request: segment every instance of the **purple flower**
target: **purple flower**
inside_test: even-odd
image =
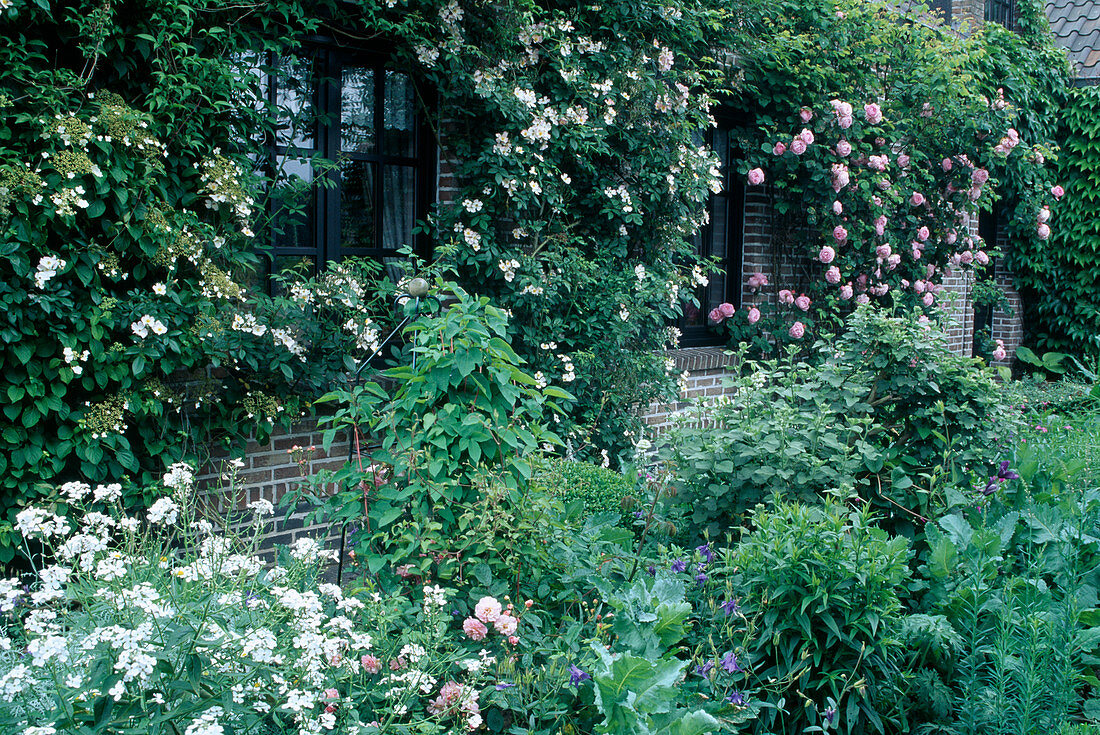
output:
[[[714,666],[714,663],[710,661],[706,662],[706,663],[696,666],[695,673],[701,676],[707,676]]]
[[[743,671],[738,664],[736,655],[731,650],[724,655],[720,661],[720,663],[726,672],[731,674]]]
[[[1005,480],[1018,479],[1020,476],[1014,471],[1008,468],[1010,464],[1008,460],[1005,460],[1001,462],[998,473],[998,477]]]
[[[730,598],[719,605],[728,617],[728,615],[736,614],[739,610],[738,604],[735,598]]]
[[[580,669],[576,665],[572,664],[570,666],[570,684],[573,686],[579,686],[582,682],[591,678],[589,674]]]
[[[825,710],[824,715],[825,720],[828,724],[832,725],[835,719],[836,715],[836,708],[831,706]]]
[[[681,558],[679,558],[672,562],[671,567],[671,571],[676,573],[680,573],[685,571],[687,567],[686,561]]]
[[[708,577],[704,572],[701,571],[696,574],[694,578],[697,584],[701,585],[705,583]]]
[[[649,576],[654,577],[656,573],[656,567],[653,565],[649,565],[647,568],[647,572]]]
[[[738,707],[744,706],[745,702],[745,699],[742,693],[734,691],[727,697],[727,701],[731,704]]]
[[[696,548],[696,550],[703,558],[708,563],[712,563],[715,557],[709,542]]]
[[[501,682],[495,685],[496,691],[502,691],[511,688],[515,687],[516,685],[512,683]]]

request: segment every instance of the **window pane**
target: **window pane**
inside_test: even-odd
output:
[[[383,187],[383,234],[382,245],[384,249],[397,249],[403,246],[412,244],[412,231],[415,220],[415,169],[411,167],[397,166],[386,166]]]
[[[375,248],[376,225],[374,212],[376,168],[374,163],[346,159],[340,164],[341,186],[340,210],[341,214],[341,248]]]
[[[278,155],[275,159],[274,186],[272,197],[272,227],[275,248],[314,248],[313,236],[315,209],[315,191],[313,185],[313,171],[308,161]]]
[[[375,71],[369,68],[347,66],[343,68],[341,98],[341,150],[346,152],[375,153]]]
[[[384,134],[383,150],[384,154],[413,157],[415,148],[415,91],[410,78],[406,75],[391,71],[385,71]]]
[[[312,59],[299,57],[291,57],[278,60],[276,72],[276,88],[275,101],[278,124],[276,139],[277,145],[301,148],[313,148],[314,142],[313,131],[316,117],[313,102],[314,65]]]

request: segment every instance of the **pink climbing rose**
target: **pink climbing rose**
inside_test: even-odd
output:
[[[930,232],[928,226],[922,226],[918,231],[917,236],[918,240],[924,242],[928,240],[930,236]]]
[[[795,138],[792,142],[790,149],[795,155],[801,155],[806,152],[807,146],[805,142],[799,138]]]
[[[867,121],[872,124],[877,124],[883,120],[883,114],[879,105],[875,103],[871,103],[864,105],[864,113]]]
[[[846,157],[851,154],[852,150],[851,144],[845,139],[838,140],[836,147],[836,152],[841,157]]]
[[[941,167],[944,172],[948,172],[952,170],[953,164],[950,158],[945,157],[941,163]]]
[[[795,300],[795,306],[804,312],[808,310],[811,304],[811,300],[804,294],[800,294]]]
[[[758,167],[749,171],[747,177],[749,185],[756,186],[762,184],[765,177],[762,169]]]
[[[805,326],[801,321],[796,321],[790,328],[788,334],[795,339],[800,339],[804,336],[805,330]]]
[[[488,633],[488,629],[482,621],[476,618],[472,617],[466,619],[463,623],[463,630],[469,638],[475,641],[480,641],[484,639]]]
[[[1051,190],[1052,195],[1054,196],[1056,200],[1060,200],[1065,194],[1064,188],[1060,185],[1055,185]]]
[[[717,308],[721,315],[723,319],[732,317],[735,313],[736,309],[731,303],[725,302],[720,304]]]
[[[822,247],[819,253],[818,258],[819,261],[824,264],[829,264],[835,259],[836,251],[830,246],[827,245]]]
[[[781,142],[777,142],[773,148],[773,154],[776,156],[780,156],[786,152],[787,148],[786,144],[780,141]]]
[[[784,289],[779,291],[777,295],[780,302],[784,304],[789,305],[794,303],[794,296],[792,292],[788,289]]]
[[[747,319],[750,324],[754,324],[760,320],[761,314],[758,308],[754,306],[749,309],[747,313]]]
[[[913,206],[919,206],[925,203],[925,198],[922,194],[918,192],[914,192],[910,198],[910,204]]]
[[[807,145],[812,144],[815,140],[813,132],[809,128],[804,128],[799,134],[799,139],[803,141]]]
[[[833,231],[833,235],[838,243],[843,243],[847,240],[848,234],[847,230],[841,225],[837,225]]]
[[[807,107],[802,107],[799,114],[801,120],[804,124],[809,122],[813,117],[813,113],[811,109]]]
[[[830,266],[825,273],[825,280],[829,283],[834,285],[839,283],[841,279],[841,274],[839,270],[836,266]]]
[[[714,324],[719,324],[725,319],[717,307],[711,310],[708,315],[710,321]]]
[[[853,288],[850,282],[841,287],[839,292],[840,298],[846,300],[851,298],[853,294]]]
[[[833,201],[832,209],[835,215],[840,215],[844,212],[843,205],[840,201]]]

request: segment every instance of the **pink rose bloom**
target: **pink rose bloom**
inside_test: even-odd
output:
[[[851,154],[852,150],[851,144],[845,139],[838,140],[836,147],[836,152],[841,157],[846,157]]]
[[[790,328],[788,332],[790,337],[796,339],[800,339],[804,336],[805,330],[805,326],[801,321],[796,321]]]
[[[735,307],[730,303],[721,303],[717,308],[723,318],[728,318],[732,317],[735,313]]]
[[[466,619],[463,623],[463,630],[469,638],[475,641],[481,641],[486,637],[488,630],[486,626],[483,622],[476,618],[471,618]]]
[[[875,220],[874,225],[875,231],[877,236],[883,236],[887,222],[887,219],[885,215],[881,215]]]
[[[945,157],[941,163],[941,167],[944,172],[948,172],[952,170],[953,164],[950,158]]]
[[[930,236],[930,232],[927,226],[922,226],[918,231],[917,236],[918,240],[924,242],[928,240]]]
[[[839,293],[841,299],[846,300],[851,298],[853,294],[853,286],[849,283],[841,287]]]
[[[921,117],[928,118],[932,117],[933,111],[933,107],[930,103],[926,102],[922,104],[920,115]]]
[[[502,612],[502,606],[495,598],[487,596],[481,599],[475,606],[475,617],[483,623],[490,623],[495,622]]]
[[[879,105],[875,103],[872,103],[864,105],[864,113],[867,121],[872,124],[877,124],[882,121],[883,115]]]
[[[841,274],[839,270],[836,266],[830,266],[825,273],[825,280],[829,283],[835,285],[839,283],[841,279]]]
[[[975,258],[979,264],[984,266],[988,264],[990,259],[987,253],[982,250],[980,250],[975,254]]]
[[[888,178],[885,178],[877,182],[878,188],[883,191],[887,191],[891,189],[892,185]]]
[[[987,182],[989,178],[989,172],[983,168],[978,168],[973,171],[971,175],[972,183],[980,186]]]
[[[329,688],[324,690],[323,695],[324,699],[329,700],[339,699],[340,696],[338,690],[334,688]]]
[[[1064,188],[1060,185],[1055,185],[1051,190],[1052,195],[1054,196],[1056,200],[1060,200],[1064,196],[1065,192]]]
[[[1049,221],[1051,215],[1051,211],[1048,206],[1042,207],[1037,216],[1037,221],[1040,223],[1045,223]]]
[[[835,215],[841,215],[843,212],[843,204],[839,201],[833,201],[832,209]]]
[[[911,160],[910,156],[904,153],[903,153],[898,156],[897,161],[899,166],[903,168],[908,167]]]
[[[750,324],[754,324],[758,322],[761,317],[761,313],[757,307],[751,307],[747,313],[747,319]]]
[[[930,292],[926,292],[921,299],[923,304],[926,306],[931,306],[934,302],[934,294]]]
[[[993,360],[998,362],[1005,361],[1007,357],[1007,353],[1002,341],[998,339],[998,343],[992,354]]]
[[[1009,128],[1006,132],[1006,136],[1008,140],[1012,142],[1014,145],[1018,144],[1020,140],[1018,132],[1013,128]]]
[[[381,669],[381,660],[373,655],[368,654],[362,656],[360,662],[365,671],[370,674],[377,674]]]
[[[710,321],[714,324],[720,324],[724,319],[724,318],[718,308],[714,308],[709,312],[708,317]]]
[[[968,192],[968,198],[972,201],[976,201],[981,198],[982,190],[980,186],[973,186]]]
[[[795,299],[795,303],[796,307],[803,311],[808,311],[811,304],[811,301],[806,295],[802,294]]]
[[[509,636],[516,632],[518,625],[518,620],[514,617],[508,614],[503,614],[494,622],[494,626],[499,633]]]
[[[868,159],[868,166],[873,170],[880,172],[884,172],[888,165],[888,156],[884,155],[871,155]]]
[[[901,279],[900,283],[902,289],[908,288],[910,286],[910,282],[906,279]]]
[[[865,305],[869,303],[871,298],[866,294],[860,294],[856,299],[857,304]]]
[[[838,99],[830,100],[830,104],[838,118],[839,117],[849,116],[853,115],[853,106],[849,103],[843,102]]]
[[[518,644],[520,640],[518,636],[512,635],[508,637],[508,643],[514,646]]]
[[[819,251],[818,259],[821,263],[826,264],[830,263],[834,260],[836,253],[832,247],[826,245]]]
[[[1050,227],[1044,223],[1040,223],[1037,228],[1037,235],[1039,239],[1043,240],[1047,240],[1051,233]]]
[[[854,122],[854,118],[850,115],[846,116],[841,116],[838,120],[838,126],[843,129],[847,129],[851,127]]]
[[[813,143],[815,139],[812,131],[808,128],[804,128],[799,134],[799,139],[803,141],[807,146]]]
[[[888,270],[893,270],[897,268],[900,264],[901,260],[901,256],[896,253],[889,255],[887,259],[887,264]]]
[[[794,300],[794,296],[792,292],[788,289],[784,289],[779,291],[777,295],[779,302],[788,305],[793,304]]]
[[[811,109],[807,107],[802,107],[799,114],[801,120],[804,124],[809,122],[813,117],[813,113]]]
[[[786,144],[782,142],[777,142],[773,148],[773,154],[776,156],[780,156],[786,152],[787,148]]]
[[[795,155],[801,155],[805,153],[807,147],[805,143],[800,139],[796,138],[792,142],[790,149]]]
[[[919,206],[925,203],[925,198],[922,194],[918,192],[914,192],[910,199],[911,206]]]
[[[876,296],[880,297],[886,295],[889,290],[889,285],[884,283],[880,283],[870,289],[871,293]]]
[[[831,169],[831,173],[834,191],[839,192],[849,184],[850,180],[848,167],[842,163],[837,163],[832,165]]]
[[[754,273],[749,277],[748,282],[749,286],[753,288],[759,288],[768,284],[768,277],[766,274],[758,273]]]
[[[956,231],[952,230],[947,233],[945,241],[949,245],[953,245],[957,240],[957,235]]]
[[[937,269],[935,265],[930,263],[926,267],[926,277],[931,278],[935,274]]]
[[[861,291],[865,289],[867,284],[868,278],[866,274],[860,274],[856,280],[856,285]]]
[[[921,259],[922,255],[922,251],[917,248],[912,248],[911,253],[911,257],[915,260]]]
[[[873,195],[871,198],[872,203],[876,206],[881,207],[883,204],[882,199],[877,195]]]
[[[847,230],[841,225],[837,225],[833,231],[833,235],[837,242],[842,243],[846,241],[848,236]]]
[[[966,250],[960,254],[960,260],[964,265],[970,265],[974,260],[974,256],[971,250]]]
[[[880,259],[886,259],[891,255],[892,251],[892,247],[888,244],[883,244],[876,247],[876,257]]]
[[[749,185],[756,186],[764,182],[764,173],[760,167],[749,170],[747,178]]]

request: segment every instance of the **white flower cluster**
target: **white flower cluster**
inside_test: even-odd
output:
[[[148,315],[143,315],[139,320],[132,323],[131,328],[132,332],[138,337],[144,339],[151,333],[158,335],[163,335],[168,331],[166,326],[160,320]]]
[[[77,363],[86,362],[90,356],[89,350],[83,350],[80,354],[70,347],[66,346],[63,349],[63,358],[66,364],[71,366],[72,373],[78,376],[82,374],[83,370],[83,366]]]
[[[370,319],[361,320],[350,319],[344,324],[344,328],[356,341],[356,346],[359,351],[366,353],[376,353],[380,348],[379,340],[381,335],[379,330]]]
[[[54,255],[48,255],[41,258],[38,263],[34,277],[35,284],[39,289],[43,289],[48,281],[55,277],[58,273],[66,267],[67,262]]]
[[[258,321],[256,317],[252,314],[247,314],[235,313],[230,326],[233,330],[251,334],[258,337],[267,333],[268,327]]]
[[[513,258],[511,259],[503,259],[498,262],[498,267],[501,271],[506,282],[512,282],[515,278],[517,269],[520,267],[519,261]]]

